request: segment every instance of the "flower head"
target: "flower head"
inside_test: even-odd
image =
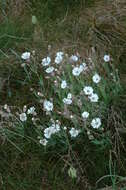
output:
[[[30,58],[30,54],[31,56],[30,52],[24,52],[23,54],[22,52],[21,58],[25,60],[31,59]]]
[[[109,62],[110,60],[110,56],[108,55],[104,55],[104,60],[105,62]]]
[[[34,107],[30,107],[27,112],[27,114],[34,114],[35,112],[35,107],[33,106]]]
[[[70,93],[68,93],[67,97],[68,99],[72,99],[72,94]]]
[[[74,69],[73,67],[72,74],[75,76],[79,76],[82,71],[81,71],[80,67],[75,67]]]
[[[71,61],[76,62],[78,61],[78,57],[76,55],[72,55],[70,58]]]
[[[62,128],[65,130],[67,130],[67,127],[65,126]]]
[[[44,58],[42,59],[42,63],[40,63],[44,66],[48,66],[51,62],[51,58],[49,57]]]
[[[8,105],[6,103],[4,106],[5,111],[6,110],[8,109]]]
[[[51,135],[59,132],[60,130],[60,125],[58,124],[54,124],[56,123],[53,124],[49,127],[44,130],[44,134],[45,138],[49,139],[50,137],[51,139]]]
[[[100,82],[101,78],[99,75],[99,74],[96,73],[92,78],[93,82],[97,84],[98,83]]]
[[[85,110],[82,114],[82,118],[85,119],[87,119],[89,117],[89,113],[86,111]]]
[[[89,97],[90,101],[93,102],[98,102],[99,97],[98,96],[96,93],[92,93]]]
[[[83,66],[84,70],[88,69],[87,68],[87,66],[85,62],[84,61],[81,65]]]
[[[67,105],[73,104],[72,103],[72,99],[67,98],[63,98],[63,103]]]
[[[57,52],[56,54],[55,61],[56,64],[60,64],[63,60],[63,54],[65,53],[61,52]]]
[[[63,98],[64,105],[65,104],[69,105],[72,104],[72,94],[70,93],[68,93],[67,98]]]
[[[45,71],[47,72],[45,73],[49,73],[48,74],[53,72],[54,70],[54,68],[55,67],[52,66],[48,67]]]
[[[20,120],[23,122],[27,120],[27,116],[26,113],[21,113],[20,116]]]
[[[91,123],[91,126],[94,128],[98,129],[101,125],[101,119],[99,118],[94,118]]]
[[[93,88],[90,86],[85,86],[83,90],[86,96],[87,95],[91,95],[93,92]]]
[[[63,56],[64,54],[64,52],[60,51],[56,53],[56,56]]]
[[[45,138],[49,139],[53,133],[54,130],[50,127],[49,127],[44,130],[44,134]]]
[[[71,136],[71,137],[75,137],[78,136],[78,135],[80,132],[81,131],[74,128],[71,128],[69,132]]]
[[[82,63],[79,67],[80,73],[86,70],[87,69],[86,65],[83,65],[86,63]]]
[[[43,145],[44,146],[46,146],[48,142],[45,138],[41,139],[40,139],[39,143]]]
[[[47,100],[44,100],[44,101],[43,105],[45,110],[48,111],[52,111],[53,109],[53,103]]]
[[[61,87],[63,89],[65,89],[67,87],[67,83],[66,80],[62,80]]]
[[[62,62],[63,58],[62,56],[57,56],[55,59],[55,63],[58,64],[60,64]]]

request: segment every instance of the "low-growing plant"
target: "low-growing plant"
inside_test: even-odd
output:
[[[25,76],[21,83],[25,88],[25,85],[29,86],[29,91],[24,92],[28,94],[30,102],[28,102],[21,108],[10,108],[7,104],[0,110],[3,114],[4,122],[9,118],[9,124],[11,125],[11,129],[3,126],[1,131],[3,139],[6,140],[6,139],[20,151],[23,151],[16,145],[14,140],[16,136],[38,144],[42,149],[44,154],[50,153],[52,155],[57,156],[65,162],[65,168],[68,168],[68,174],[73,178],[80,178],[80,176],[84,177],[85,173],[82,168],[76,154],[77,146],[84,146],[88,143],[92,144],[92,149],[94,145],[97,151],[109,151],[113,145],[112,132],[116,133],[116,128],[114,128],[114,123],[108,122],[108,116],[111,110],[111,108],[122,90],[119,77],[118,71],[112,64],[114,61],[110,55],[104,55],[103,57],[99,58],[95,52],[95,56],[89,57],[84,57],[78,53],[71,54],[63,51],[59,51],[54,54],[51,50],[51,46],[49,46],[47,56],[41,60],[35,51],[22,53],[20,61],[22,69],[24,70]],[[86,179],[85,185],[88,184],[88,179]]]
[[[97,134],[97,130],[93,130],[98,128],[99,134],[98,136],[104,134],[105,129],[107,113],[112,103],[120,93],[121,89],[118,72],[111,63],[112,58],[108,55],[105,55],[101,60],[101,64],[97,63],[97,60],[93,60],[93,58],[84,58],[79,55],[73,55],[69,56],[67,53],[61,52],[57,52],[56,55],[51,55],[50,51],[47,57],[43,58],[41,63],[38,62],[36,56],[28,52],[22,53],[22,59],[26,59],[26,63],[22,64],[26,73],[26,80],[31,86],[31,91],[35,96],[35,104],[37,103],[39,110],[39,112],[44,116],[44,120],[42,117],[42,129],[44,129],[50,119],[55,129],[56,125],[59,127],[63,120],[64,124],[70,123],[68,126],[62,126],[61,128],[67,135],[67,131],[71,137],[75,137],[84,132],[84,131],[91,132],[91,136]],[[35,107],[28,108],[29,115],[34,115],[34,111],[37,118],[37,112],[35,111]],[[23,113],[24,118],[21,120],[27,122],[27,114]],[[51,134],[47,138],[48,140],[52,136],[56,136]],[[60,128],[53,133],[59,133]],[[41,123],[41,118],[36,119]],[[32,117],[32,121],[36,118]],[[33,84],[36,87],[32,88]]]

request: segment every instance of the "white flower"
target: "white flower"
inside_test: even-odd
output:
[[[5,111],[6,109],[7,111],[8,106],[6,103],[4,106]]]
[[[49,57],[44,58],[42,59],[42,63],[40,63],[44,66],[48,66],[51,62],[51,58]]]
[[[54,70],[54,68],[55,67],[52,66],[48,67],[45,71],[47,72],[45,73],[49,73],[48,74],[53,72]]]
[[[83,72],[84,69],[83,65],[80,65],[78,68],[81,74],[82,71]]]
[[[87,66],[85,62],[84,62],[80,65],[84,65],[83,66],[86,70]]]
[[[60,51],[61,52],[57,52],[56,54],[55,61],[56,64],[60,64],[61,63],[63,59],[63,55],[64,53]]]
[[[98,102],[98,100],[99,98],[97,94],[94,93],[90,95],[89,98],[91,102]]]
[[[22,52],[21,58],[25,60],[31,59],[30,58],[30,52],[24,52],[23,54]]]
[[[101,119],[99,118],[94,118],[91,123],[91,126],[94,128],[98,129],[101,125]]]
[[[52,111],[53,109],[53,103],[47,100],[44,100],[44,101],[43,105],[45,110],[48,111]]]
[[[68,105],[72,104],[72,94],[70,93],[68,93],[67,98],[63,98],[63,102]]]
[[[60,51],[56,53],[56,56],[63,56],[64,54],[65,53]]]
[[[110,60],[110,56],[108,55],[104,55],[104,60],[105,62],[109,62]]]
[[[61,55],[55,57],[55,62],[56,64],[60,64],[62,61],[63,60],[63,56]]]
[[[72,99],[72,95],[73,94],[69,93],[68,92],[67,99]]]
[[[20,116],[20,120],[23,122],[27,120],[27,116],[26,113],[21,113]]]
[[[101,78],[99,75],[99,74],[96,73],[92,78],[93,82],[97,84],[98,83],[100,82]]]
[[[65,130],[67,130],[67,127],[65,126],[62,128]]]
[[[60,125],[58,124],[54,124],[56,123],[52,124],[52,126],[51,126],[53,130],[54,133],[56,133],[60,131]]]
[[[73,67],[72,74],[75,76],[79,76],[81,72],[80,68],[79,67],[75,67],[74,69]]]
[[[25,104],[23,107],[23,112],[26,112],[27,108],[27,106]]]
[[[35,107],[34,106],[30,108],[29,108],[27,112],[27,114],[34,114],[35,112]]]
[[[44,146],[46,146],[48,142],[45,138],[44,139],[40,139],[39,142],[41,144]]]
[[[82,65],[79,66],[80,73],[84,71],[84,66]]]
[[[71,128],[69,132],[71,136],[71,137],[75,137],[78,136],[78,135],[80,132],[81,131],[74,128]]]
[[[50,138],[53,133],[53,129],[50,127],[49,127],[45,129],[44,131],[44,135],[48,140]]]
[[[72,105],[72,99],[64,98],[63,99],[64,104],[70,105],[71,103]]]
[[[53,124],[49,127],[44,130],[44,135],[48,140],[50,138],[52,134],[58,133],[60,130],[60,125],[58,124],[54,124],[56,123]]]
[[[71,61],[76,62],[78,61],[78,57],[76,55],[72,55],[70,58]]]
[[[62,80],[61,87],[63,89],[65,89],[67,87],[67,83],[66,80]]]
[[[85,119],[89,117],[89,113],[85,111],[82,113],[83,120],[84,119]]]
[[[85,86],[83,90],[86,96],[87,95],[91,95],[93,92],[93,88],[90,86]]]

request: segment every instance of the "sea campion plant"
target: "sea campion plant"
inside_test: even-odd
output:
[[[28,106],[24,111],[20,113],[19,117],[22,124],[29,122],[28,120],[30,119],[31,125],[35,126],[36,137],[41,145],[47,148],[55,144],[55,147],[60,141],[68,146],[70,142],[77,141],[77,139],[82,138],[81,134],[87,134],[87,138],[89,138],[92,142],[96,142],[96,139],[103,138],[104,134],[106,134],[107,128],[106,129],[107,113],[112,101],[117,96],[121,89],[118,73],[117,71],[111,63],[113,61],[110,55],[105,55],[101,58],[101,62],[96,64],[96,60],[90,57],[86,58],[81,57],[80,53],[69,55],[65,52],[59,51],[54,54],[50,52],[44,57],[40,61],[34,50],[33,52],[26,52],[22,53],[21,57],[22,61],[22,65],[26,74],[26,79],[30,86],[30,90],[34,95],[34,101],[30,107]],[[31,115],[31,118],[28,116]]]
[[[23,151],[17,141],[18,136],[18,141],[31,143],[35,143],[42,153],[52,158],[53,155],[57,161],[60,157],[65,163],[65,170],[67,167],[68,174],[73,180],[81,176],[81,180],[86,175],[82,170],[80,164],[82,161],[80,157],[78,158],[78,153],[82,152],[84,156],[86,155],[85,150],[92,152],[92,148],[96,148],[96,151],[108,150],[113,144],[112,134],[115,129],[112,124],[110,116],[111,114],[111,107],[121,91],[121,87],[118,72],[113,63],[114,61],[111,55],[103,55],[100,57],[93,55],[89,57],[84,57],[78,53],[70,53],[63,51],[58,51],[54,53],[49,46],[47,54],[41,57],[34,51],[21,53],[19,58],[21,66],[22,78],[21,84],[28,87],[25,92],[29,97],[25,103],[19,107],[15,105],[12,107],[6,104],[0,108],[0,112],[2,113],[2,119],[0,123],[0,131],[3,141],[7,141],[16,147],[19,151]],[[23,142],[22,147],[26,145]]]

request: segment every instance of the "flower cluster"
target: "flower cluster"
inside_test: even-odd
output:
[[[44,130],[44,137],[48,139],[50,139],[52,135],[58,133],[60,130],[60,125],[56,123],[57,124],[53,123],[52,125]]]
[[[63,98],[63,103],[68,105],[72,104],[72,94],[70,93],[68,93],[67,98]]]
[[[72,73],[74,76],[79,76],[82,72],[86,70],[87,68],[85,63],[83,63],[79,66],[77,66],[73,68]]]
[[[86,95],[87,95],[90,101],[93,102],[98,102],[99,97],[98,96],[97,94],[93,92],[93,88],[90,86],[85,86],[83,90],[85,94]]]
[[[23,107],[23,111],[20,115],[19,113],[20,121],[24,122],[27,121],[28,115],[32,115],[32,119],[35,118],[33,117],[37,115],[37,114],[35,110],[35,107],[33,106],[27,109],[27,106],[25,106]]]
[[[100,102],[103,102],[102,97],[100,93],[100,87],[105,80],[100,76],[99,71],[94,68],[93,60],[90,57],[87,62],[78,55],[71,55],[70,57],[62,51],[58,51],[53,57],[48,56],[43,58],[41,62],[39,69],[44,69],[44,73],[43,75],[48,82],[50,87],[47,91],[45,86],[42,87],[43,91],[38,94],[40,98],[41,105],[42,109],[51,119],[55,118],[66,119],[70,120],[72,124],[71,127],[66,126],[62,127],[57,123],[54,122],[51,126],[43,129],[43,138],[40,138],[40,144],[44,145],[44,146],[48,144],[50,138],[55,134],[57,134],[63,130],[72,138],[76,137],[83,131],[82,128],[87,127],[91,129],[99,129],[103,125],[101,116],[100,111]],[[20,114],[20,120],[24,123],[27,119],[28,115],[36,115],[35,107],[30,107],[28,110]],[[30,59],[30,52],[26,52],[21,55],[21,58],[25,60]],[[110,55],[104,55],[103,59],[106,64],[110,61]],[[74,120],[78,121],[78,125],[74,126]],[[92,66],[87,65],[89,61]]]
[[[63,57],[64,53],[62,52],[58,52],[56,53],[55,62],[56,64],[60,64],[63,60]]]

